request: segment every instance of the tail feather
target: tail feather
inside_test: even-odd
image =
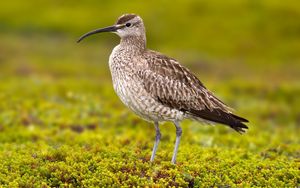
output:
[[[206,109],[204,110],[190,110],[189,112],[193,114],[195,116],[202,118],[206,120],[223,124],[228,126],[240,133],[244,133],[246,128],[247,129],[249,128],[243,123],[248,122],[249,122],[247,119],[240,117],[231,113],[225,112],[219,109],[209,110],[210,109]]]

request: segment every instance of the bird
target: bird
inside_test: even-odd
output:
[[[178,61],[159,52],[147,49],[146,44],[146,35],[144,23],[142,19],[138,14],[128,13],[120,16],[112,26],[93,30],[83,35],[78,39],[78,43],[87,37],[98,33],[109,32],[117,34],[120,38],[120,42],[112,51],[109,57],[109,67],[115,92],[123,103],[136,114],[146,121],[153,122],[156,131],[154,144],[150,160],[153,163],[158,146],[161,139],[161,134],[159,125],[164,122],[171,122],[175,125],[176,131],[176,138],[171,163],[175,165],[180,141],[182,134],[181,121],[185,119],[189,119],[201,122],[213,123],[217,123],[225,125],[240,133],[244,133],[248,128],[246,124],[248,120],[232,113],[232,109],[219,99],[209,90],[204,85],[190,70],[179,63]]]

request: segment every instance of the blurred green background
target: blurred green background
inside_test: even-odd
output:
[[[1,2],[0,12],[0,185],[14,187],[97,186],[119,185],[138,186],[216,186],[244,187],[251,186],[278,186],[297,187],[300,183],[300,136],[300,2],[294,0],[278,1],[269,0],[221,1],[216,0],[160,1],[98,1],[94,0],[80,1],[15,0]],[[178,166],[171,166],[170,162],[175,136],[175,129],[172,124],[168,123],[161,126],[163,137],[154,165],[148,162],[153,144],[155,131],[152,125],[140,119],[127,109],[118,99],[114,93],[108,68],[108,57],[114,46],[118,44],[119,38],[113,34],[104,34],[91,37],[79,44],[75,43],[79,36],[93,29],[111,25],[124,13],[137,13],[144,19],[147,32],[147,46],[175,58],[194,72],[204,82],[207,87],[226,103],[236,109],[236,113],[250,120],[248,133],[242,136],[223,126],[212,127],[189,121],[183,122],[183,136],[178,155]]]

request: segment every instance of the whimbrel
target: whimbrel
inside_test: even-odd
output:
[[[247,120],[232,113],[229,107],[216,97],[203,84],[192,72],[183,66],[176,60],[160,53],[146,48],[146,37],[144,23],[140,16],[133,14],[125,14],[118,18],[117,22],[112,26],[94,30],[85,34],[79,38],[78,42],[91,35],[104,32],[111,32],[115,33],[121,38],[120,43],[113,50],[109,58],[109,66],[111,73],[114,90],[124,104],[139,116],[148,121],[153,122],[156,130],[155,141],[150,161],[154,160],[157,148],[161,138],[159,126],[159,122],[169,121],[173,122],[176,128],[176,138],[174,150],[171,162],[175,164],[179,144],[182,133],[182,129],[179,123],[184,119],[190,119],[200,121],[214,122],[226,125],[242,134],[248,127],[244,124]]]

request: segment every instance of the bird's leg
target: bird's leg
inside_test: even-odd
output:
[[[155,129],[156,131],[155,142],[152,153],[150,161],[153,162],[154,160],[154,159],[158,145],[160,141],[161,135],[158,122],[154,122]]]
[[[176,127],[176,140],[173,154],[171,163],[174,164],[176,163],[176,158],[177,154],[180,141],[180,140],[182,133],[182,129],[179,123],[180,122],[175,121],[177,122],[174,122],[174,123]]]

